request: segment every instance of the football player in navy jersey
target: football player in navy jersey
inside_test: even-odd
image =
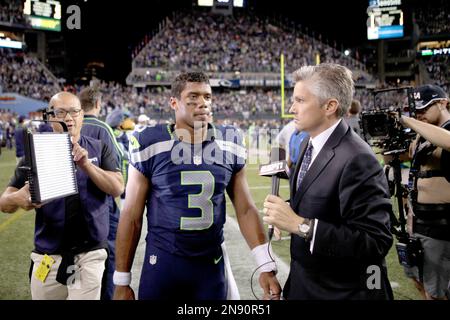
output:
[[[172,84],[170,104],[175,113],[176,123],[169,125],[158,125],[135,132],[130,141],[130,164],[126,198],[117,233],[116,270],[114,277],[116,299],[135,299],[134,293],[130,286],[132,264],[140,236],[144,209],[146,205],[148,226],[146,239],[147,245],[139,286],[139,299],[166,299],[223,300],[227,298],[227,285],[222,247],[223,240],[223,227],[226,217],[225,190],[233,203],[240,228],[261,271],[259,281],[266,299],[279,299],[281,289],[275,275],[276,267],[269,254],[269,247],[258,211],[251,197],[244,170],[246,154],[242,135],[233,127],[215,126],[209,122],[212,102],[212,93],[208,77],[200,72],[180,74]]]

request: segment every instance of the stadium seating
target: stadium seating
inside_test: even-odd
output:
[[[0,24],[11,26],[22,26],[27,24],[23,14],[23,1],[19,0],[0,0]]]
[[[422,1],[416,1],[414,7],[415,5],[415,20],[419,28],[421,36],[430,36],[443,35],[445,34],[450,35],[450,18],[449,14],[450,10],[450,4],[448,0],[439,0],[434,2]]]
[[[279,55],[284,52],[286,61],[286,73],[288,80],[291,71],[303,64],[315,64],[317,58],[322,62],[335,62],[343,64],[351,68],[358,85],[355,98],[361,101],[364,110],[374,107],[370,93],[361,84],[369,82],[374,83],[374,79],[367,72],[362,63],[344,55],[334,48],[297,30],[285,28],[286,24],[260,17],[246,15],[239,13],[232,17],[217,16],[201,11],[196,11],[188,13],[177,13],[162,23],[160,31],[150,39],[146,36],[144,48],[135,55],[132,64],[133,68],[127,80],[127,84],[139,84],[143,87],[124,86],[113,82],[101,82],[104,107],[101,117],[104,117],[115,108],[125,108],[135,115],[146,113],[154,119],[166,120],[172,117],[172,111],[168,105],[169,93],[167,87],[176,74],[182,70],[193,69],[207,70],[211,77],[222,79],[256,80],[261,79],[275,81],[279,79]],[[7,49],[0,49],[0,81],[3,91],[15,92],[33,98],[45,100],[61,89],[55,77],[36,58],[20,52]],[[281,116],[281,96],[278,84],[266,87],[244,86],[242,90],[214,89],[214,115],[216,119],[268,119]],[[440,56],[424,60],[427,79],[448,89],[449,77],[448,56]],[[0,0],[0,8],[4,9],[0,16],[0,20],[19,22],[23,20],[20,1],[8,1]],[[418,23],[424,19],[426,13],[417,13],[416,18]],[[290,99],[291,90],[288,85],[285,94]],[[285,104],[285,112],[289,109],[291,103],[287,100]],[[390,86],[387,84],[376,83],[377,87]],[[78,92],[83,88],[77,85],[74,90]]]
[[[450,86],[450,59],[448,55],[442,55],[438,56],[433,56],[428,58],[424,60],[426,67],[428,73],[433,83],[439,85],[444,88],[445,92],[449,92]]]
[[[322,42],[297,31],[290,29],[283,23],[252,15],[247,15],[238,13],[233,16],[216,16],[200,10],[187,13],[177,13],[171,20],[167,19],[159,31],[134,58],[132,65],[133,69],[127,80],[129,84],[139,83],[156,84],[170,78],[171,73],[184,70],[201,69],[219,79],[229,77],[228,73],[232,74],[239,72],[241,78],[247,73],[265,73],[264,77],[267,78],[267,73],[272,73],[279,78],[280,66],[280,54],[285,54],[286,73],[289,74],[301,65],[314,64],[318,61],[325,62],[336,62],[347,66],[351,69],[357,71],[356,79],[371,79],[363,64]]]
[[[22,52],[9,49],[0,48],[0,84],[4,92],[8,92],[17,93],[35,99],[48,101],[53,94],[61,90],[56,78],[37,58],[27,55]]]

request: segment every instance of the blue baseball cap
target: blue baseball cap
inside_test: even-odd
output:
[[[425,85],[419,87],[414,90],[414,95],[415,105],[416,109],[420,110],[426,108],[437,101],[442,100],[448,100],[448,95],[438,86],[429,84]]]
[[[119,126],[123,121],[125,117],[123,111],[119,109],[117,109],[108,114],[105,120],[106,123],[113,128],[115,128]]]

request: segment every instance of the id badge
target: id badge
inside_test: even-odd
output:
[[[51,257],[46,254],[45,254],[34,274],[35,278],[36,278],[43,283],[44,283],[50,271],[52,266],[55,262],[55,260]]]

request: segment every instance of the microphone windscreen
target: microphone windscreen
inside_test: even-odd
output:
[[[271,158],[270,162],[272,163],[275,162],[282,161],[286,159],[286,151],[284,148],[278,147],[273,147],[271,150],[271,155],[270,153]]]

